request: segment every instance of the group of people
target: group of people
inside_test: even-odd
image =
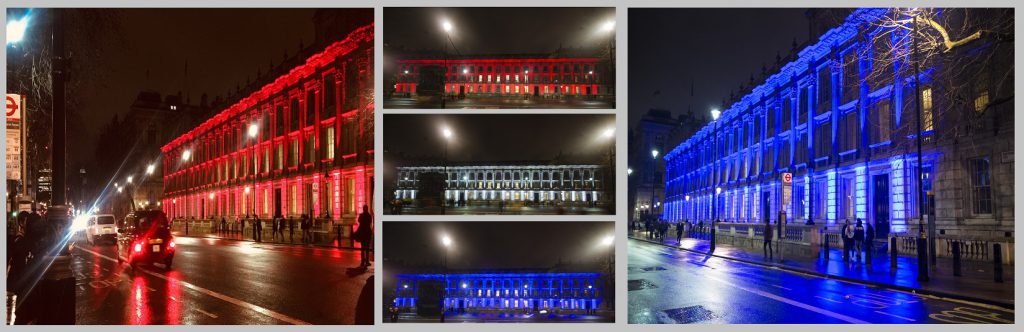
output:
[[[872,260],[873,243],[875,239],[875,228],[869,223],[865,223],[858,217],[855,225],[851,225],[850,220],[845,221],[840,233],[843,241],[843,258],[844,262],[850,262],[853,257],[858,262],[860,262],[862,253],[864,253],[866,264],[870,265]]]
[[[75,280],[71,275],[70,252],[74,244],[74,239],[66,238],[72,220],[67,216],[40,214],[34,207],[31,211],[20,211],[8,224],[7,280],[8,300],[15,299],[16,303],[8,303],[8,310],[14,309],[14,312],[8,311],[8,324],[74,324]]]

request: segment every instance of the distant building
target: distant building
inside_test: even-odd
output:
[[[411,311],[424,316],[426,308],[443,308],[457,312],[476,313],[534,313],[542,310],[555,314],[587,313],[593,310],[603,309],[607,298],[613,294],[605,294],[606,284],[608,289],[614,289],[602,273],[507,272],[483,273],[456,272],[447,274],[396,274],[393,304],[401,310]],[[421,303],[434,300],[438,303]]]
[[[676,118],[672,118],[672,114],[669,110],[657,109],[650,109],[641,119],[637,126],[630,131],[629,144],[629,158],[628,207],[631,220],[642,220],[645,216],[659,215],[664,203],[663,195],[664,185],[664,163],[662,158],[669,148],[695,132],[704,123],[704,119],[695,117],[692,112],[685,113]],[[653,151],[657,151],[658,155],[654,156]]]
[[[590,54],[560,50],[549,54],[451,55],[447,58],[431,55],[422,56],[402,55],[395,63],[394,84],[388,88],[393,91],[394,95],[411,97],[444,95],[464,98],[487,97],[531,97],[551,99],[578,98],[600,98],[609,99],[614,97],[614,78],[606,58],[602,58],[599,53]]]
[[[467,165],[461,163],[457,165],[403,166],[397,168],[397,185],[394,194],[396,198],[404,200],[414,200],[422,193],[421,180],[426,174],[439,174],[444,182],[446,170],[448,175],[443,199],[459,205],[485,204],[489,202],[507,202],[511,204],[551,204],[556,202],[565,206],[583,206],[609,203],[605,183],[607,165],[575,164],[564,164],[546,165],[542,163],[511,165],[493,165],[482,163],[478,165]]]

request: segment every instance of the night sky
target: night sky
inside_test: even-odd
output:
[[[441,50],[445,38],[442,23],[446,18],[454,26],[450,36],[456,49],[462,54],[533,53],[553,52],[561,45],[566,48],[573,47],[600,48],[607,44],[607,34],[600,31],[601,24],[614,18],[615,8],[384,8],[384,41],[390,49],[403,47],[408,50]],[[449,44],[449,51],[454,53]]]
[[[383,255],[389,263],[401,262],[409,266],[428,265],[440,265],[443,259],[444,249],[441,238],[447,234],[452,240],[453,244],[448,253],[448,267],[454,269],[493,269],[548,268],[558,264],[560,257],[564,263],[593,262],[608,254],[610,248],[601,245],[601,239],[614,233],[614,224],[609,222],[386,222],[383,227]]]
[[[764,82],[759,80],[763,63],[770,69],[775,61],[777,52],[784,58],[789,51],[795,38],[798,45],[808,40],[808,21],[804,14],[807,9],[797,8],[775,9],[762,8],[752,9],[716,9],[691,8],[687,9],[629,9],[629,126],[633,129],[642,115],[652,108],[668,109],[676,115],[685,113],[689,104],[697,116],[708,114],[712,108],[718,108],[731,91],[737,91],[740,84],[749,85],[749,76],[754,75],[756,85]],[[691,81],[694,87],[694,96],[690,97]]]
[[[95,141],[102,126],[116,113],[123,117],[128,113],[130,105],[141,90],[151,89],[164,95],[182,93],[183,97],[191,96],[192,104],[198,104],[203,93],[207,93],[211,102],[217,94],[223,97],[238,84],[244,85],[247,77],[254,80],[258,68],[265,74],[271,62],[280,64],[286,52],[291,56],[296,54],[301,40],[307,46],[313,42],[314,31],[312,17],[316,9],[116,9],[109,12],[120,24],[120,30],[107,32],[98,38],[120,38],[119,47],[101,49],[99,57],[81,58],[71,57],[71,61],[82,61],[109,73],[105,82],[87,82],[81,112],[86,137],[84,142],[72,142],[68,149],[71,154],[69,165],[92,162]],[[188,79],[185,74],[186,60],[188,64]],[[44,36],[28,36],[25,38],[41,38]]]
[[[454,134],[448,146],[448,160],[453,161],[548,161],[560,154],[586,158],[599,162],[608,150],[608,140],[601,138],[602,131],[614,126],[614,115],[570,114],[474,114],[453,115],[449,114],[435,115],[389,114],[384,116],[384,147],[389,156],[402,155],[409,157],[431,156],[442,158],[444,151],[444,140],[441,129],[447,126]]]

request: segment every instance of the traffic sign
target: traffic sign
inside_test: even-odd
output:
[[[792,173],[782,173],[782,180],[783,184],[791,184],[792,182]]]

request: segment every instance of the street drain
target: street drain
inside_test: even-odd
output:
[[[657,286],[649,281],[645,279],[637,279],[633,280],[628,280],[628,290],[630,291],[657,288]]]
[[[640,269],[646,272],[657,271],[662,271],[666,270],[665,268],[658,266],[654,267],[648,267],[642,268]]]
[[[700,305],[663,310],[665,314],[680,324],[687,324],[700,322],[719,318],[713,312]]]

